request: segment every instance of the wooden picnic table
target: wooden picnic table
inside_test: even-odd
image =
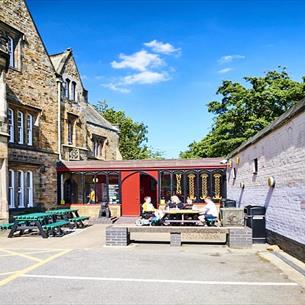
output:
[[[164,213],[163,222],[166,224],[173,224],[175,223],[183,225],[187,223],[200,224],[200,220],[198,218],[199,214],[200,216],[200,211],[198,210],[184,209],[171,209],[167,210],[164,210],[163,213]]]

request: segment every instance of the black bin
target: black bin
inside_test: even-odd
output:
[[[227,199],[222,199],[221,202],[221,207],[224,208],[236,208],[236,202],[235,200]]]
[[[265,207],[248,205],[249,206],[246,206],[244,210],[245,214],[245,222],[248,227],[252,228],[252,233],[253,243],[265,243],[266,241],[266,228],[265,215],[266,211]]]

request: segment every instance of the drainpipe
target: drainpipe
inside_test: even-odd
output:
[[[61,88],[62,80],[59,78],[57,78],[57,101],[58,105],[57,114],[57,121],[58,139],[58,151],[59,161],[63,160],[62,159],[61,146]]]

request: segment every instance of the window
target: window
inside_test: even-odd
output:
[[[13,143],[14,141],[14,111],[12,109],[8,109],[8,125],[9,139],[9,143]]]
[[[18,144],[23,144],[24,142],[24,116],[22,112],[20,111],[18,111],[17,118],[17,132],[18,140]]]
[[[258,160],[256,157],[253,161],[253,174],[257,174],[258,172]]]
[[[68,121],[68,145],[72,145],[73,143],[73,128],[74,130],[73,126],[73,122],[72,121]]]
[[[100,141],[99,141],[96,139],[94,139],[93,144],[93,149],[94,157],[99,157],[100,155],[100,149],[101,145]]]
[[[65,96],[68,100],[70,97],[69,91],[70,87],[70,80],[68,79],[66,79],[65,84]]]
[[[25,174],[25,205],[28,207],[33,207],[33,176],[31,171],[27,171]]]
[[[93,143],[93,151],[94,157],[98,158],[99,157],[104,156],[103,148],[104,148],[105,139],[101,137],[94,137],[92,141]]]
[[[9,191],[8,194],[9,208],[14,208],[15,206],[15,177],[14,172],[13,170],[9,170],[9,176],[8,187]]]
[[[23,171],[19,170],[21,171],[17,171],[17,204],[18,208],[24,208],[24,175]]]
[[[15,68],[15,56],[14,52],[15,50],[15,46],[14,41],[12,37],[8,36],[8,44],[9,60],[9,66]]]
[[[27,145],[28,145],[32,146],[33,142],[33,116],[30,114],[28,114],[27,117],[26,127],[27,131]]]
[[[34,206],[33,201],[33,171],[27,171],[25,172],[21,170],[15,171],[10,168],[9,173],[8,189],[9,203],[9,208],[19,208],[32,207]]]
[[[71,87],[71,100],[74,101],[76,100],[76,83],[73,81],[72,80]]]

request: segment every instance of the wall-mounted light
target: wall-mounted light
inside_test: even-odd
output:
[[[275,187],[275,178],[273,176],[269,176],[271,177],[268,177],[268,186],[271,187]]]
[[[237,165],[240,164],[240,157],[238,155],[236,158],[236,163]]]
[[[241,182],[240,184],[240,188],[243,189],[245,188],[245,184]]]
[[[93,183],[98,183],[99,179],[97,178],[93,178]]]
[[[232,168],[232,159],[229,159],[228,164],[228,168]]]

